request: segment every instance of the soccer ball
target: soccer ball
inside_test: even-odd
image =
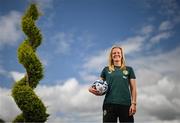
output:
[[[104,95],[107,91],[108,89],[108,85],[106,81],[101,80],[97,80],[93,83],[92,87],[96,89],[99,93],[100,95]]]

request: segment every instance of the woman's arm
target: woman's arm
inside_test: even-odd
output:
[[[131,98],[131,106],[129,111],[129,115],[134,115],[136,112],[136,105],[137,101],[136,103],[137,99],[137,93],[136,80],[134,79],[130,79],[130,84]]]
[[[136,104],[137,93],[136,80],[134,79],[130,79],[130,86],[131,94],[131,98],[132,102],[130,103],[135,104]]]

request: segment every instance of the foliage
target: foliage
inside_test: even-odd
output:
[[[46,108],[43,103],[33,90],[39,83],[39,82],[43,77],[43,67],[37,55],[36,56],[36,51],[37,47],[41,44],[42,38],[40,31],[36,26],[35,22],[38,18],[40,14],[39,13],[36,4],[31,4],[29,8],[27,10],[22,18],[22,28],[23,32],[27,35],[27,39],[25,39],[23,43],[19,45],[18,52],[18,59],[21,64],[25,67],[27,73],[26,74],[22,79],[14,84],[12,91],[12,95],[16,103],[23,113],[19,115],[14,119],[13,123],[14,122],[44,122],[46,121],[49,114],[46,113]]]

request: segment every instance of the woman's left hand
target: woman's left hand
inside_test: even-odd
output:
[[[131,116],[135,114],[136,112],[136,105],[135,104],[131,104],[129,111],[129,116]]]

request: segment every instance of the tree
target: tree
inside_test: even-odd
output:
[[[27,37],[19,47],[18,50],[18,57],[19,63],[20,63],[24,66],[26,70],[26,74],[22,79],[15,83],[12,89],[12,96],[14,99],[18,107],[21,109],[22,113],[15,118],[13,122],[44,122],[46,121],[49,114],[46,113],[46,108],[43,103],[33,90],[39,83],[39,82],[43,77],[43,67],[37,55],[36,56],[36,51],[37,47],[41,44],[42,38],[42,36],[39,29],[35,26],[35,21],[39,18],[40,14],[37,7],[35,3],[32,3],[28,8],[25,13],[22,17],[21,26],[22,24],[22,29],[25,34]]]

